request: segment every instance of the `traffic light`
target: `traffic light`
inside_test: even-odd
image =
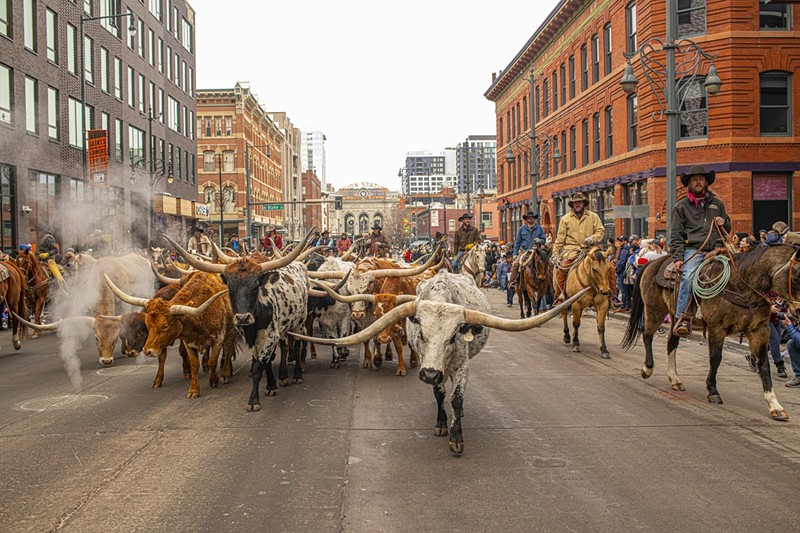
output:
[[[342,197],[340,196],[335,196],[334,199],[334,206],[335,210],[341,210],[342,208]]]

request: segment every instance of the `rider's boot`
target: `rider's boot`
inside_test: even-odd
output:
[[[677,336],[685,338],[689,336],[692,330],[692,326],[693,314],[688,306],[687,309],[679,318],[676,322],[677,322],[674,332]]]

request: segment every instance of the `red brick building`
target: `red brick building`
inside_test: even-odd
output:
[[[301,173],[302,201],[316,200],[319,203],[314,203],[304,204],[301,215],[302,223],[302,229],[300,233],[304,235],[307,231],[316,226],[320,232],[323,231],[322,206],[320,202],[322,197],[321,190],[321,183],[319,179],[313,171],[306,171]]]
[[[665,2],[652,0],[562,0],[503,71],[495,77],[485,96],[496,104],[498,198],[502,239],[508,240],[522,223],[521,216],[529,207],[531,194],[528,161],[521,153],[530,149],[524,135],[530,132],[528,71],[535,70],[534,99],[536,132],[558,139],[561,159],[557,164],[549,147],[543,147],[537,187],[541,203],[542,225],[553,234],[559,217],[567,211],[566,198],[578,190],[590,197],[590,208],[600,214],[609,236],[633,233],[651,236],[666,229],[666,123],[652,117],[659,111],[658,100],[643,76],[640,56],[631,59],[638,80],[637,95],[627,96],[619,86],[626,60],[623,54],[654,38],[666,39]],[[800,225],[800,214],[796,210],[800,196],[800,111],[791,103],[800,101],[800,49],[797,28],[800,6],[740,0],[694,0],[690,3],[676,2],[679,37],[689,37],[710,54],[718,54],[715,64],[724,86],[717,95],[707,95],[702,83],[709,64],[701,65],[699,77],[679,88],[679,96],[684,95],[677,151],[678,174],[697,163],[718,174],[713,190],[724,200],[736,231],[754,231],[784,219],[796,230]],[[517,161],[510,164],[504,158],[511,145]],[[512,145],[512,139],[524,140],[521,145]],[[684,194],[678,179],[678,197]]]

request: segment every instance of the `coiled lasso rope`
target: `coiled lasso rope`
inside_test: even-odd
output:
[[[692,281],[692,288],[695,295],[698,299],[707,299],[712,298],[721,294],[729,282],[731,270],[730,261],[727,256],[719,255],[704,260],[700,266],[695,272]],[[722,270],[715,278],[702,281],[703,285],[701,283],[699,274],[705,267],[710,265],[712,261],[720,262],[723,266]]]

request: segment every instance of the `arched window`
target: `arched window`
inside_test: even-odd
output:
[[[369,220],[369,216],[365,213],[363,213],[359,215],[359,233],[367,233],[368,231]]]
[[[223,204],[223,212],[234,212],[236,207],[236,193],[235,189],[231,186],[227,186],[223,188],[222,200]]]
[[[204,190],[204,197],[205,203],[209,205],[210,208],[214,208],[216,201],[217,192],[216,188],[208,186]]]
[[[352,235],[354,232],[355,216],[351,213],[347,213],[345,216],[345,230],[347,233]]]

